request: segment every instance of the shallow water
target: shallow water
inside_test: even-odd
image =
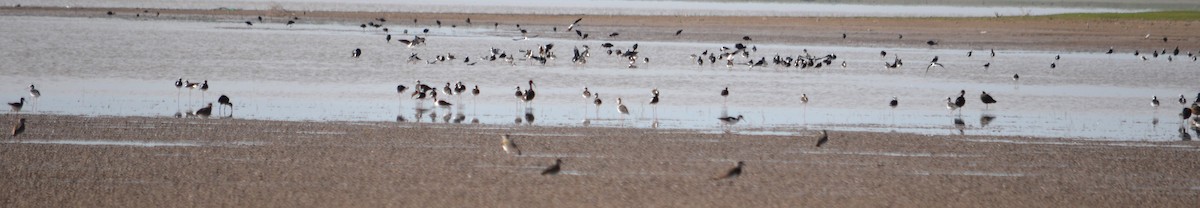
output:
[[[364,31],[352,25],[259,25],[249,27],[236,23],[111,19],[0,16],[0,63],[0,94],[6,103],[27,95],[28,84],[35,84],[44,95],[19,112],[92,115],[183,116],[224,94],[232,97],[234,118],[321,121],[366,121],[507,124],[550,126],[615,126],[645,128],[686,129],[751,134],[806,135],[817,129],[911,132],[929,134],[1002,135],[1074,137],[1099,139],[1169,141],[1180,140],[1177,95],[1186,94],[1190,103],[1198,89],[1196,69],[1200,64],[1181,55],[1170,63],[1163,57],[1142,61],[1129,53],[1064,53],[1048,51],[998,51],[996,58],[977,50],[974,57],[966,57],[966,50],[915,48],[887,48],[888,54],[899,54],[907,64],[900,70],[883,70],[880,48],[787,45],[759,45],[751,57],[797,56],[806,49],[815,57],[834,52],[849,65],[813,69],[698,66],[687,56],[734,43],[676,42],[638,42],[642,56],[652,60],[632,70],[616,57],[605,55],[600,42],[541,38],[512,42],[512,33],[482,28],[438,29],[429,34],[428,46],[412,48],[384,43],[382,32]],[[447,98],[456,106],[439,109],[395,93],[397,83],[412,87],[416,79],[439,88],[452,81],[482,88],[482,95]],[[553,42],[559,58],[544,66],[520,61],[514,65],[480,60],[492,46],[513,54]],[[531,108],[521,108],[512,96],[515,86],[527,87],[526,81],[535,80],[538,95]],[[427,60],[438,54],[453,53],[459,58],[452,63],[410,64],[404,61],[411,52]],[[586,44],[593,48],[589,64],[580,66],[569,62],[572,47]],[[171,85],[179,77],[195,82],[208,80],[212,88],[206,92],[176,88]],[[968,103],[960,113],[946,110],[945,97],[957,96],[959,90],[966,90]],[[579,94],[585,85],[604,99],[599,111]],[[986,108],[978,101],[979,91],[986,91],[1001,102]],[[716,117],[744,115],[746,120],[727,128]],[[657,109],[647,104],[653,87],[663,92]],[[615,111],[618,96],[623,99],[632,113],[623,117]],[[946,67],[926,71],[924,67],[935,54]],[[1163,104],[1159,109],[1148,105],[1151,95],[1157,95]],[[348,58],[354,47],[364,50],[362,58]],[[901,103],[895,110],[886,106],[892,95]],[[726,100],[717,93],[727,85],[732,93]],[[617,48],[629,48],[634,42],[613,41]],[[803,93],[812,99],[805,105],[798,100]],[[460,62],[470,56],[474,67]],[[1022,75],[1020,81],[1011,80],[1013,73]],[[991,69],[982,69],[982,63],[992,63]],[[1058,68],[1049,69],[1050,62],[1057,62]]]
[[[467,13],[605,15],[653,15],[758,16],[883,16],[936,17],[1041,15],[1067,13],[1124,12],[1146,11],[1150,9],[1161,9],[1165,6],[1170,9],[1194,8],[1200,5],[1195,3],[1163,2],[1125,3],[1089,4],[1085,2],[1075,2],[1064,7],[1051,2],[1030,2],[991,4],[971,1],[951,2],[942,5],[921,3],[883,3],[861,2],[839,3],[822,2],[818,3],[786,1],[775,2],[767,1],[749,2],[675,1],[601,0],[514,0],[492,1],[457,0],[429,1],[352,0],[346,1],[319,0],[223,1],[193,0],[160,1],[146,0],[39,0],[35,1],[21,0],[0,0],[0,5],[11,5],[20,4],[32,6],[75,7],[169,8],[174,9],[241,9],[268,10],[276,6],[293,11],[360,11],[383,12],[428,12]],[[1123,9],[1101,8],[1106,6],[1119,6]]]

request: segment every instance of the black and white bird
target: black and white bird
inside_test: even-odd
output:
[[[1183,94],[1180,94],[1178,100],[1177,100],[1180,105],[1186,105],[1187,101]],[[32,89],[32,84],[31,87]]]
[[[736,117],[723,117],[717,118],[725,124],[732,125],[737,123],[741,120],[745,118],[744,117],[743,115],[739,115]]]
[[[1160,103],[1158,99],[1157,100],[1157,96],[1153,96],[1151,102],[1152,107],[1156,107],[1156,108],[1160,106]]]
[[[362,52],[361,53],[361,49],[357,48],[352,52],[352,57],[355,58],[359,58]]]
[[[892,108],[896,108],[898,105],[898,98],[893,96],[891,101],[889,102],[889,106]]]
[[[733,179],[739,177],[742,173],[743,175],[744,162],[742,161],[738,161],[735,167],[727,171],[723,174],[719,176],[712,179],[713,180]]]
[[[23,107],[25,103],[25,98],[21,97],[18,102],[7,103],[9,104],[11,108],[15,109],[19,109]]]
[[[222,106],[228,106],[230,109],[230,115],[232,115],[233,105],[229,97],[225,95],[221,95],[218,99],[218,103]]]
[[[965,96],[965,90],[961,90],[960,93],[959,97],[956,98],[954,104],[957,106],[955,107],[961,109],[965,104],[966,100],[964,96]]]
[[[985,104],[985,108],[986,108],[991,104],[997,103],[996,102],[996,101],[992,96],[988,94],[984,91],[983,90],[980,96],[981,102]]]
[[[559,158],[557,159],[556,159],[554,164],[548,167],[541,172],[541,175],[545,176],[546,175],[555,175],[559,174],[561,170],[562,160],[563,159]]]

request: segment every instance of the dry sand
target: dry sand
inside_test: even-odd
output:
[[[165,206],[304,207],[562,207],[585,206],[618,207],[797,207],[865,206],[914,207],[940,206],[951,207],[993,206],[1002,207],[1200,207],[1199,145],[1191,142],[1107,142],[1033,138],[960,136],[932,136],[892,133],[831,132],[832,141],[822,148],[815,148],[815,131],[786,136],[760,136],[729,134],[708,134],[677,130],[533,127],[397,123],[290,122],[229,119],[188,119],[132,117],[86,117],[51,115],[20,115],[29,119],[29,131],[0,145],[0,207],[161,207]],[[739,160],[747,161],[746,175],[729,181],[710,181]],[[504,155],[500,147],[499,134],[511,134],[525,153],[521,156]],[[542,176],[537,173],[556,158],[564,158],[564,175]],[[160,146],[63,144],[122,141]],[[5,123],[17,120],[15,115],[5,115]]]
[[[834,132],[828,146],[816,149],[814,131],[785,136],[710,134],[678,130],[532,127],[395,123],[294,122],[229,119],[189,119],[129,117],[86,117],[55,115],[19,115],[30,120],[27,132],[0,145],[0,207],[173,207],[177,206],[294,207],[551,207],[593,206],[610,207],[821,207],[844,206],[871,207],[985,206],[1006,207],[1200,207],[1199,144],[1188,142],[1107,142],[1038,138],[921,135],[890,133]],[[849,45],[877,47],[923,47],[928,38],[942,41],[939,47],[1097,51],[1109,48],[1198,48],[1196,26],[1189,22],[1153,21],[1088,21],[1011,18],[835,18],[776,17],[583,16],[594,38],[610,31],[630,30],[619,37],[637,40],[737,42],[748,34],[758,43]],[[475,27],[491,27],[491,22],[547,30],[555,25],[561,30],[576,16],[392,13],[308,12],[301,21],[356,23],[383,16],[402,25],[417,17],[425,27],[435,20],[473,20]],[[292,15],[266,11],[150,10],[148,14],[163,12],[162,19],[241,22],[257,15],[268,15],[268,21],[279,22]],[[142,9],[64,8],[4,8],[0,8],[0,15],[33,15],[106,18],[105,11],[117,11],[115,18],[131,18]],[[522,156],[503,155],[499,146],[499,134],[512,134],[526,153]],[[748,162],[745,176],[729,181],[709,181],[741,160]],[[542,176],[537,173],[556,158],[564,158],[565,175]],[[1170,36],[1172,43],[1141,39],[1145,33]],[[7,126],[16,121],[17,115],[5,115],[0,120]],[[686,30],[680,38],[672,36],[676,29]]]

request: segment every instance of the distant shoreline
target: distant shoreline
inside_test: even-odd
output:
[[[1131,55],[1134,50],[1146,51],[1178,47],[1187,50],[1200,48],[1200,34],[1200,24],[1190,24],[1200,18],[1200,12],[1159,12],[1128,14],[1072,14],[1024,17],[991,17],[919,18],[897,17],[788,17],[742,16],[591,15],[491,14],[467,13],[358,12],[265,10],[162,9],[121,8],[0,7],[0,16],[45,16],[107,18],[128,18],[154,20],[210,21],[237,24],[263,16],[266,23],[281,24],[295,17],[301,18],[296,24],[343,24],[356,26],[379,18],[390,19],[384,24],[411,27],[435,27],[434,20],[444,21],[444,25],[494,29],[498,31],[516,31],[514,25],[519,24],[533,32],[543,34],[543,38],[578,38],[564,32],[551,32],[553,28],[564,29],[573,20],[583,18],[588,31],[635,30],[646,31],[637,35],[622,36],[625,41],[675,41],[674,32],[682,28],[688,36],[687,41],[726,43],[742,42],[741,36],[754,36],[757,43],[801,45],[834,45],[839,46],[929,48],[925,43],[930,40],[939,41],[939,49],[984,50],[1035,50],[1102,53],[1112,47],[1119,54]],[[1153,41],[1170,36],[1171,42]],[[469,25],[464,21],[470,17],[474,22]],[[105,15],[108,10],[116,13],[111,16]]]

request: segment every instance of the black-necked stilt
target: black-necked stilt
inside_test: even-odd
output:
[[[545,176],[546,175],[555,175],[559,174],[561,170],[562,160],[563,159],[559,158],[557,159],[556,159],[554,164],[548,167],[541,172],[541,175]]]
[[[359,58],[361,54],[362,53],[360,48],[356,48],[352,53],[352,57],[355,58]]]
[[[212,110],[212,103],[208,103],[206,106],[195,111],[194,115],[206,117],[211,116]]]
[[[938,42],[934,40],[930,40],[926,42],[927,44],[928,45],[932,47],[933,46],[937,45],[938,43]]]
[[[1019,81],[1020,76],[1018,75],[1020,74],[1014,74],[1012,77],[1013,80],[1015,81]]]
[[[25,103],[25,98],[21,97],[18,102],[16,102],[8,103],[8,105],[16,111],[23,107]]]
[[[1187,107],[1184,107],[1179,115],[1181,116],[1181,118],[1186,120],[1187,119],[1191,117],[1193,113],[1192,109]]]
[[[829,141],[829,137],[826,131],[827,130],[822,130],[818,140],[815,146],[819,148],[820,147],[827,143]]]
[[[736,116],[738,117],[721,117],[717,119],[721,121],[725,124],[730,125],[732,125],[737,123],[741,120],[744,119],[744,116],[740,115]]]
[[[648,103],[653,106],[652,107],[654,111],[655,117],[657,114],[657,104],[658,104],[660,100],[659,96],[659,92],[656,87],[651,91],[652,93],[652,97],[650,102]]]
[[[801,95],[800,99],[802,103],[803,104],[807,104],[809,102],[809,98],[806,94],[802,94],[802,97]]]
[[[743,172],[744,164],[746,164],[742,161],[738,161],[735,167],[727,171],[722,175],[714,178],[712,180],[734,179],[735,178],[739,177]]]
[[[1180,94],[1178,100],[1177,100],[1180,105],[1186,105],[1187,101],[1183,94]],[[32,89],[32,84],[31,87]]]
[[[204,100],[206,95],[207,90],[209,89],[209,84],[208,86],[207,80],[204,80],[202,84],[201,84],[199,88],[202,92],[202,100]]]
[[[596,109],[596,116],[598,117],[599,108],[602,104],[603,103],[599,93],[596,93],[592,96],[594,97],[593,104],[595,105]]]
[[[1106,54],[1110,54],[1114,53],[1114,51],[1113,47],[1111,47],[1107,50]]]
[[[985,70],[989,68],[991,64],[990,63],[990,62],[986,63],[982,66],[986,69]]]
[[[509,138],[509,135],[505,134],[501,136],[502,140],[501,142],[501,146],[505,153],[510,154],[521,155],[521,151],[519,150],[517,145],[514,141]]]
[[[570,31],[574,30],[575,27],[579,25],[579,23],[582,19],[583,18],[579,18],[576,20],[567,27],[566,31],[570,32]]]
[[[986,108],[991,104],[997,103],[996,102],[996,101],[992,96],[988,94],[984,91],[981,91],[980,100],[981,98],[982,103],[984,103]]]
[[[1157,100],[1157,96],[1153,96],[1151,102],[1152,107],[1156,107],[1155,108],[1159,107],[1160,103],[1158,99]]]
[[[749,36],[745,36],[741,38],[745,41],[752,41],[752,40]]]
[[[230,115],[234,114],[233,113],[233,105],[229,97],[225,95],[221,95],[218,99],[218,103],[223,107],[224,106],[229,106],[230,110]]]
[[[290,27],[291,26],[296,23],[296,22],[292,20],[288,20],[290,21],[287,21],[286,26]]]
[[[960,93],[959,97],[956,98],[954,103],[956,106],[956,108],[960,109],[960,113],[961,112],[961,108],[965,105],[966,101],[965,97],[965,90],[961,90]]]
[[[536,95],[536,93],[534,89],[535,84],[532,80],[528,80],[528,89],[525,91],[523,99],[526,102],[532,103]]]
[[[592,94],[588,88],[588,87],[585,86],[582,92],[581,96],[586,99],[589,98],[591,98]]]
[[[990,49],[990,53],[991,57],[995,57],[996,55],[995,51],[993,50],[995,49]]]
[[[248,26],[252,26],[254,24],[250,21],[245,21],[244,23]]]
[[[677,30],[674,35],[677,36],[678,36],[684,31],[681,29],[679,30]]]
[[[898,105],[898,98],[893,96],[891,101],[889,102],[889,106],[892,108],[896,108]]]

